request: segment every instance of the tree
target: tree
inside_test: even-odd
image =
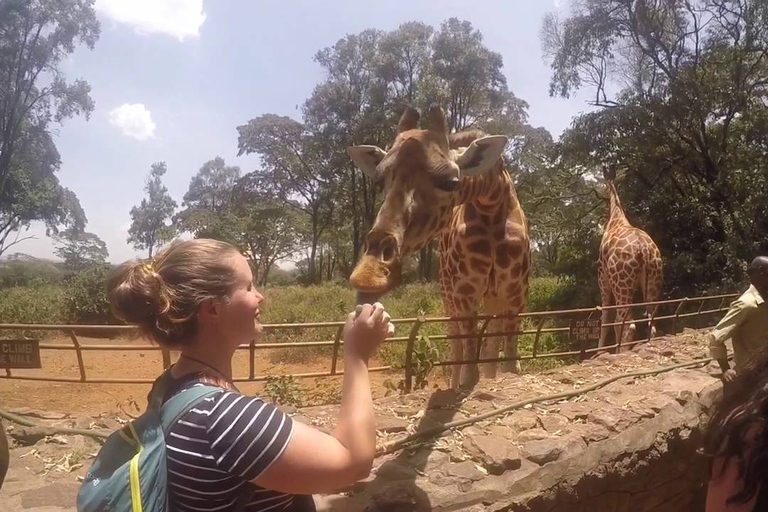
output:
[[[106,244],[95,234],[70,228],[54,236],[56,247],[55,254],[63,259],[65,268],[72,271],[81,271],[98,264],[105,264],[108,257],[108,252]]]
[[[153,252],[165,243],[172,240],[176,231],[175,227],[168,222],[171,218],[178,204],[170,196],[167,189],[162,183],[162,176],[166,173],[167,169],[165,162],[152,164],[144,189],[148,197],[141,200],[140,206],[134,206],[130,212],[132,223],[129,229],[129,236],[127,240],[137,249],[142,250],[147,249],[149,258],[153,257]]]
[[[28,128],[16,142],[10,169],[6,177],[4,195],[0,204],[0,255],[15,245],[31,237],[21,234],[34,221],[44,222],[48,234],[56,234],[61,227],[82,230],[86,222],[86,217],[75,194],[69,190],[61,186],[55,174],[60,166],[59,154],[48,132],[37,128]]]
[[[94,107],[88,83],[80,79],[68,84],[60,68],[61,61],[74,51],[79,43],[92,49],[98,37],[100,29],[91,0],[5,0],[0,3],[0,205],[19,200],[13,187],[24,179],[19,167],[29,155],[36,152],[30,146],[45,146],[48,154],[55,150],[49,131],[49,124],[52,120],[58,122],[76,115],[84,114],[87,118]],[[32,214],[26,211],[26,219],[50,221],[45,214]],[[4,221],[23,227],[26,223],[11,216]],[[59,168],[57,163],[53,167],[47,166],[48,171],[54,172]],[[53,160],[58,161],[58,154]]]
[[[232,218],[240,229],[235,238],[234,242],[251,261],[256,273],[260,287],[267,285],[271,271],[278,261],[292,256],[306,245],[307,234],[306,215],[281,201],[252,194],[241,192],[240,198],[233,210]]]
[[[183,205],[189,208],[202,209],[213,211],[220,211],[229,206],[231,194],[236,182],[240,177],[240,168],[236,166],[227,166],[223,158],[217,157],[205,163],[191,180],[188,191],[183,197]]]
[[[768,3],[760,1],[736,0],[679,0],[664,2],[609,0],[576,2],[568,19],[546,18],[541,37],[552,64],[551,94],[567,96],[581,87],[593,91],[593,104],[600,109],[580,116],[562,138],[562,157],[573,165],[593,168],[611,162],[626,168],[621,189],[625,208],[639,226],[649,231],[668,260],[665,279],[669,293],[686,294],[733,286],[743,278],[742,262],[768,249],[768,224],[765,219],[768,184],[767,130],[768,80]]]
[[[264,196],[249,176],[241,180],[239,167],[227,167],[223,158],[218,157],[205,163],[191,181],[183,203],[186,208],[175,216],[175,224],[182,230],[189,231],[199,238],[212,238],[229,242],[234,245],[249,259],[261,286],[267,285],[270,272],[276,262],[292,255],[304,241],[304,222],[300,212],[271,196]]]
[[[309,244],[310,248],[309,277],[312,282],[317,282],[320,278],[316,271],[316,258],[321,236],[332,220],[337,190],[338,173],[334,165],[337,160],[330,155],[322,139],[308,132],[302,124],[287,117],[267,114],[253,119],[246,124],[237,128],[239,133],[239,154],[258,153],[262,162],[262,168],[244,177],[247,189],[261,197],[275,197],[285,205],[304,213],[308,218],[310,237]]]
[[[188,190],[185,194],[182,203],[185,208],[174,216],[174,224],[179,230],[191,232],[198,238],[213,238],[234,243],[237,235],[241,230],[234,219],[229,215],[232,204],[232,196],[235,185],[240,178],[240,168],[236,166],[227,166],[224,160],[219,156],[204,164],[190,181]]]

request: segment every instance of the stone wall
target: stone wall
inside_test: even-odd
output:
[[[454,510],[534,512],[701,512],[707,463],[700,451],[705,421],[722,388],[712,365],[705,368],[676,370],[653,377],[622,380],[569,401],[534,406],[451,432],[427,445],[379,458],[371,477],[342,493],[317,498],[320,511],[387,511]],[[584,364],[557,369],[542,374],[500,379],[488,383],[467,397],[444,391],[379,400],[381,441],[387,441],[410,432],[492,410],[522,398],[570,390],[618,374],[649,367],[659,367],[707,356],[702,337],[693,331],[681,337],[657,340],[631,353],[604,356]],[[301,411],[302,418],[322,427],[335,412],[318,409]]]

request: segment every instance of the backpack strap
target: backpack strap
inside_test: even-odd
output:
[[[203,399],[223,391],[221,388],[208,385],[195,385],[178,393],[166,401],[160,408],[160,417],[164,433],[167,433],[173,425],[197,403]]]

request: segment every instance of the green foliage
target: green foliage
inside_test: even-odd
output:
[[[59,324],[66,323],[68,319],[64,304],[66,293],[66,288],[60,285],[53,285],[42,283],[19,287],[14,287],[0,290],[0,323],[44,323]]]
[[[58,265],[53,262],[25,257],[22,255],[12,255],[0,264],[0,289],[29,286],[36,283],[58,284],[64,276],[64,272]]]
[[[64,260],[64,267],[72,271],[81,271],[93,266],[106,263],[108,255],[108,251],[105,243],[95,234],[69,228],[53,237],[57,246],[55,251],[57,255]]]
[[[150,259],[155,251],[165,243],[172,240],[176,231],[175,226],[166,223],[172,216],[177,204],[170,196],[167,189],[162,182],[162,176],[166,173],[167,169],[165,162],[153,163],[144,188],[148,198],[142,199],[140,205],[132,207],[130,214],[132,220],[127,241],[137,249],[143,250],[147,248]]]
[[[284,375],[286,376],[273,376],[267,377],[264,389],[264,393],[272,403],[282,405],[289,405],[299,407],[303,406],[305,390],[292,376]]]
[[[111,313],[107,296],[106,285],[111,268],[106,265],[98,265],[87,270],[78,273],[69,278],[67,283],[64,302],[64,308],[68,323],[85,324],[112,324],[119,323]]]
[[[74,193],[60,185],[55,175],[61,164],[48,124],[82,114],[88,117],[94,107],[88,83],[82,80],[67,83],[61,67],[62,61],[72,54],[80,42],[93,49],[100,30],[92,3],[79,0],[31,0],[27,1],[5,1],[0,4],[0,73],[0,167],[0,254],[27,237],[20,237],[20,233],[34,221],[43,221],[50,232],[56,232],[60,226],[83,228],[85,216]]]
[[[626,170],[619,178],[619,191],[625,211],[631,223],[650,232],[666,260],[664,292],[671,296],[693,295],[719,289],[732,289],[744,280],[743,263],[768,250],[767,195],[768,185],[768,108],[768,5],[764,2],[706,1],[646,3],[610,0],[604,1],[573,2],[568,18],[547,17],[543,30],[543,42],[552,63],[551,93],[566,97],[581,87],[591,90],[597,110],[577,117],[561,139],[560,154],[564,172],[574,179],[595,176],[601,165],[615,163]],[[577,252],[587,253],[592,242],[586,237]],[[605,85],[610,82],[620,85],[613,95]]]

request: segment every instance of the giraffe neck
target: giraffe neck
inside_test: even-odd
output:
[[[626,227],[631,226],[624,213],[618,193],[614,182],[611,180],[608,184],[610,196],[610,212],[608,224],[605,229],[608,230],[619,227]]]
[[[513,182],[507,172],[505,172],[503,164],[498,164],[492,170],[479,176],[467,177],[462,179],[460,196],[458,200],[459,204],[473,203],[480,210],[492,210],[496,209],[506,202],[511,201],[511,207],[519,206],[517,197]]]

